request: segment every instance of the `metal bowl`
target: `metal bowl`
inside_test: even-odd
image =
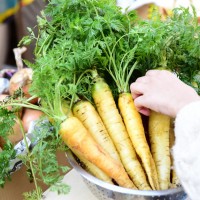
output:
[[[187,196],[182,187],[179,187],[174,189],[155,191],[147,191],[135,190],[129,189],[106,183],[98,179],[87,172],[80,166],[75,157],[70,150],[65,154],[67,154],[67,158],[70,164],[82,177],[84,181],[93,194],[100,200],[183,200],[187,199]]]

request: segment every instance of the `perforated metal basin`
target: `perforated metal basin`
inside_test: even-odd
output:
[[[88,187],[95,196],[100,200],[186,200],[187,196],[184,191],[182,187],[180,187],[173,189],[158,191],[147,191],[135,190],[124,188],[106,183],[96,178],[87,172],[79,165],[71,151],[67,151],[67,158],[71,166],[82,176],[83,180]]]

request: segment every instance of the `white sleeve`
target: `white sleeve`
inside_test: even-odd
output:
[[[190,104],[181,109],[178,114],[175,121],[175,134],[176,138],[174,148],[173,146],[173,151],[175,166],[176,171],[181,182],[185,190],[189,197],[193,200],[200,200],[200,101],[197,101]]]

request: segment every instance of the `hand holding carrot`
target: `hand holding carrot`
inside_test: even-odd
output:
[[[132,83],[130,87],[133,99],[134,99],[135,105],[139,111],[141,113],[145,115],[149,115],[151,109],[157,112],[171,116],[171,117],[175,117],[179,110],[187,104],[196,101],[200,100],[200,98],[194,89],[184,83],[178,79],[176,75],[168,71],[164,70],[149,70],[145,76],[139,78],[133,83]]]

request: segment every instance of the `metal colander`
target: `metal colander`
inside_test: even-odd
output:
[[[100,200],[184,200],[188,199],[182,187],[180,187],[173,189],[158,191],[147,191],[135,190],[124,188],[106,183],[96,178],[87,172],[79,165],[71,151],[67,151],[67,157],[70,164],[78,173],[82,176],[83,180],[93,194]]]

